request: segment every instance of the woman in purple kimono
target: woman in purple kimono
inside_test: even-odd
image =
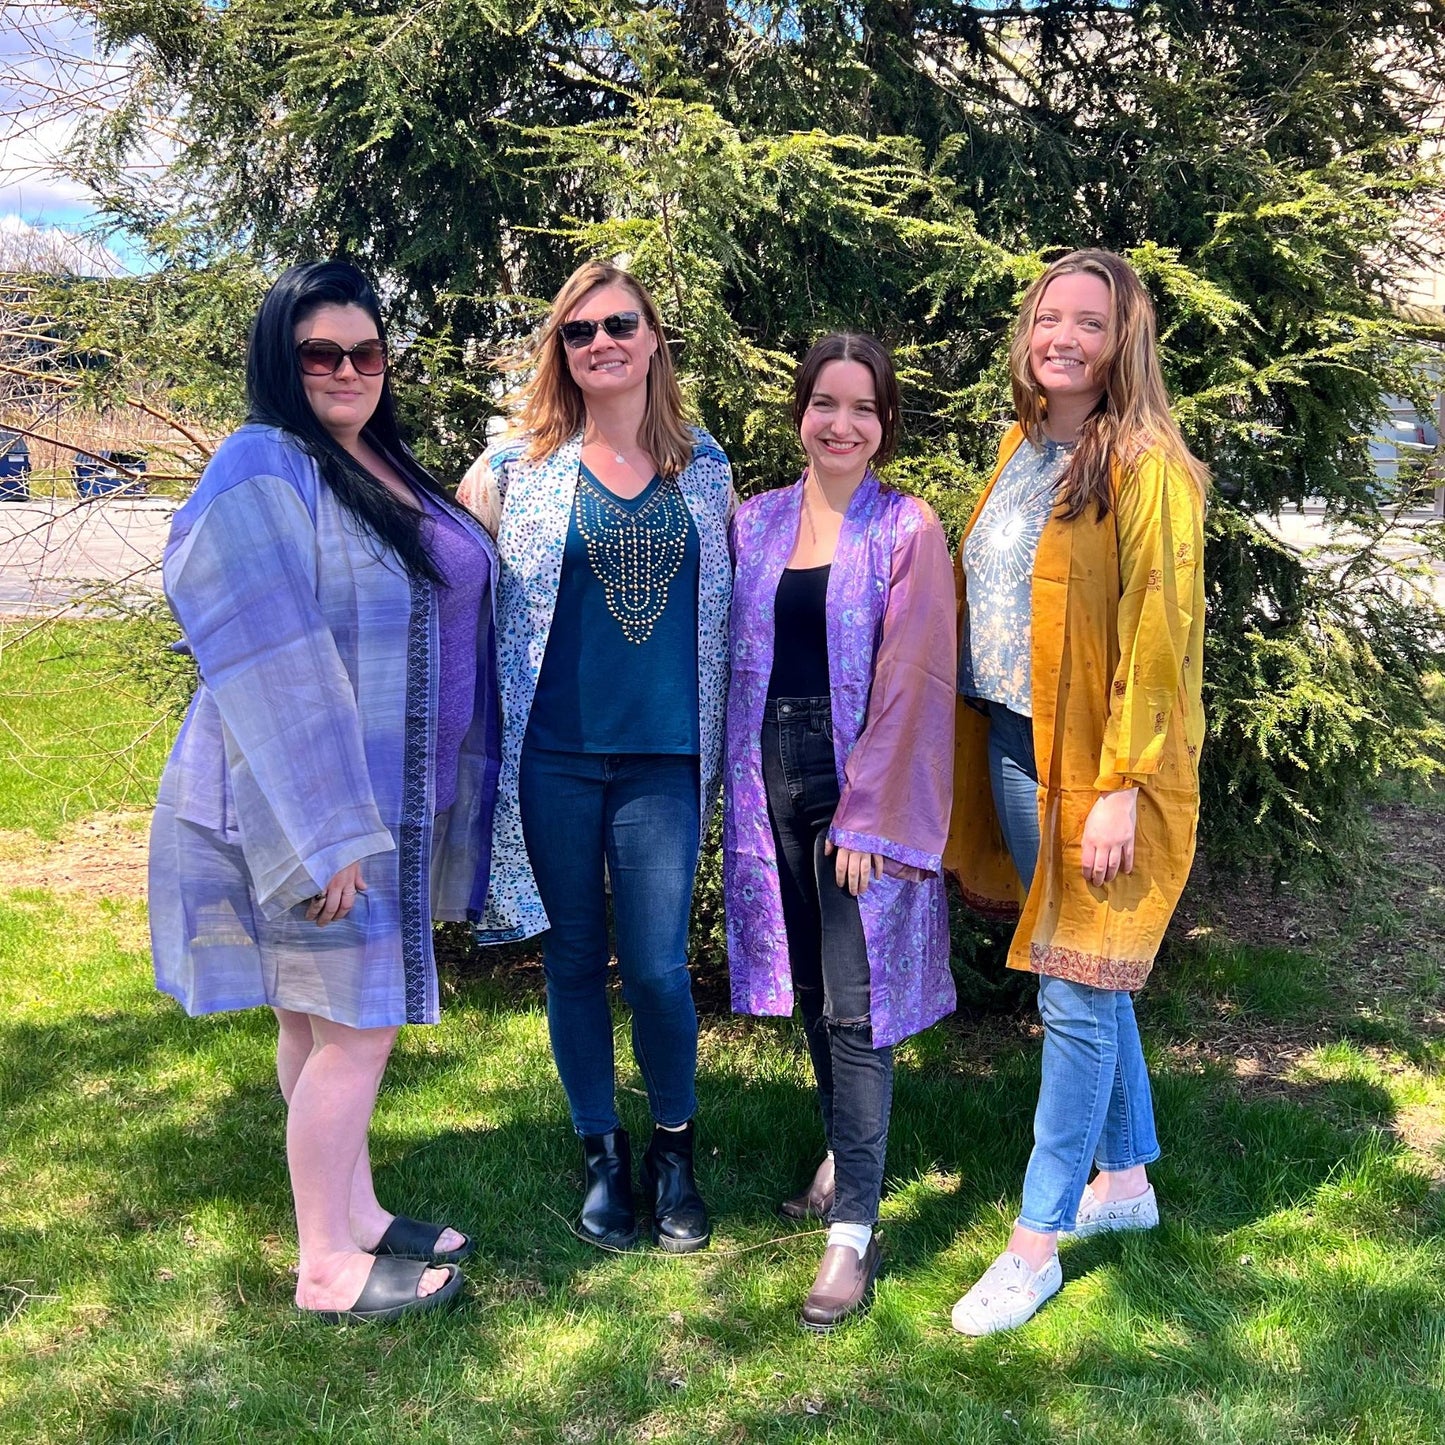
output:
[[[350,264],[326,261],[293,267],[266,294],[252,330],[247,365],[249,422],[222,444],[174,521],[163,564],[165,592],[198,665],[200,682],[163,775],[151,838],[150,911],[156,982],[192,1015],[269,1005],[279,1020],[277,1075],[288,1107],[287,1148],[300,1244],[296,1305],[328,1321],[384,1319],[433,1307],[456,1295],[470,1240],[456,1231],[387,1212],[374,1193],[366,1139],[378,1086],[400,1024],[437,1021],[438,995],[430,920],[478,918],[485,901],[500,735],[490,589],[495,553],[487,533],[451,502],[405,447],[395,421],[380,308],[370,283]]]
[[[872,337],[835,333],[814,344],[797,373],[793,415],[809,465],[799,483],[749,500],[735,516],[732,535],[736,564],[730,631],[731,688],[727,711],[724,832],[726,922],[734,1009],[751,1014],[789,1015],[798,1003],[813,1065],[828,1152],[807,1190],[782,1205],[785,1215],[829,1220],[828,1245],[802,1313],[803,1326],[823,1332],[867,1304],[881,1261],[875,1226],[882,1187],[892,1086],[892,1046],[953,1010],[954,1001],[941,856],[948,829],[952,779],[954,591],[950,556],[940,524],[925,504],[882,487],[870,468],[894,451],[900,411],[898,386],[888,352]]]

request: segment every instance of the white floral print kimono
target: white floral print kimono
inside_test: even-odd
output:
[[[482,460],[481,490],[493,511],[499,510],[498,657],[503,720],[502,761],[494,828],[491,887],[477,935],[482,943],[499,943],[534,936],[549,927],[524,846],[519,799],[519,769],[521,752],[558,595],[567,533],[581,467],[581,433],[535,463],[525,458],[526,436],[508,438],[489,448]],[[732,578],[726,530],[734,499],[730,463],[708,432],[696,428],[694,456],[677,480],[699,538],[698,655],[701,815],[705,823],[718,790],[727,679],[727,630]]]

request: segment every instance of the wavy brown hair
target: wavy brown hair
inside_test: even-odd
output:
[[[1047,400],[1031,369],[1029,351],[1037,311],[1048,285],[1059,276],[1084,273],[1100,278],[1111,296],[1110,318],[1103,348],[1091,367],[1104,392],[1099,403],[1084,424],[1075,450],[1060,480],[1058,496],[1062,520],[1075,520],[1093,503],[1101,522],[1112,507],[1111,469],[1116,461],[1128,476],[1148,450],[1157,450],[1183,470],[1203,494],[1210,472],[1190,451],[1171,414],[1158,354],[1156,317],[1153,302],[1130,264],[1117,254],[1098,248],[1072,252],[1050,264],[1025,293],[1010,343],[1010,366],[1015,413],[1027,437],[1037,446],[1043,442]]]
[[[586,402],[568,367],[560,326],[588,295],[601,287],[623,287],[635,300],[644,320],[657,337],[657,348],[650,359],[646,387],[646,408],[638,439],[664,478],[676,477],[691,461],[696,441],[686,421],[683,401],[658,309],[645,287],[627,272],[605,261],[589,261],[578,267],[561,287],[533,344],[529,362],[533,374],[519,393],[518,418],[523,429],[530,434],[526,455],[534,461],[550,454],[585,427]]]

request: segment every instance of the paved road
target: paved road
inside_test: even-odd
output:
[[[37,616],[66,607],[95,610],[97,588],[111,582],[159,593],[159,564],[175,502],[159,499],[104,499],[83,502],[56,501],[0,502],[0,616]],[[1281,540],[1299,549],[1317,548],[1330,540],[1349,541],[1348,533],[1332,532],[1320,514],[1286,511],[1279,519],[1261,519]],[[1394,555],[1410,555],[1413,550],[1407,526],[1388,549]],[[1435,567],[1433,594],[1445,606],[1445,568]]]
[[[63,608],[93,610],[104,601],[95,594],[109,583],[156,593],[160,590],[159,564],[175,503],[164,499],[98,499],[85,502],[46,500],[0,502],[0,615],[15,617],[52,614]]]

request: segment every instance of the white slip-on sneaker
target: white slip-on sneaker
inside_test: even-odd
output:
[[[1146,1230],[1156,1227],[1160,1219],[1156,1195],[1151,1184],[1142,1195],[1127,1199],[1105,1202],[1097,1200],[1090,1186],[1086,1186],[1076,1216],[1074,1229],[1060,1231],[1060,1238],[1081,1239],[1108,1232]]]
[[[978,1337],[1016,1327],[1031,1318],[1041,1305],[1062,1287],[1062,1275],[1058,1254],[1052,1255],[1039,1272],[1032,1271],[1024,1259],[1011,1251],[1004,1251],[989,1267],[983,1275],[955,1305],[951,1317],[953,1328],[962,1334]]]

